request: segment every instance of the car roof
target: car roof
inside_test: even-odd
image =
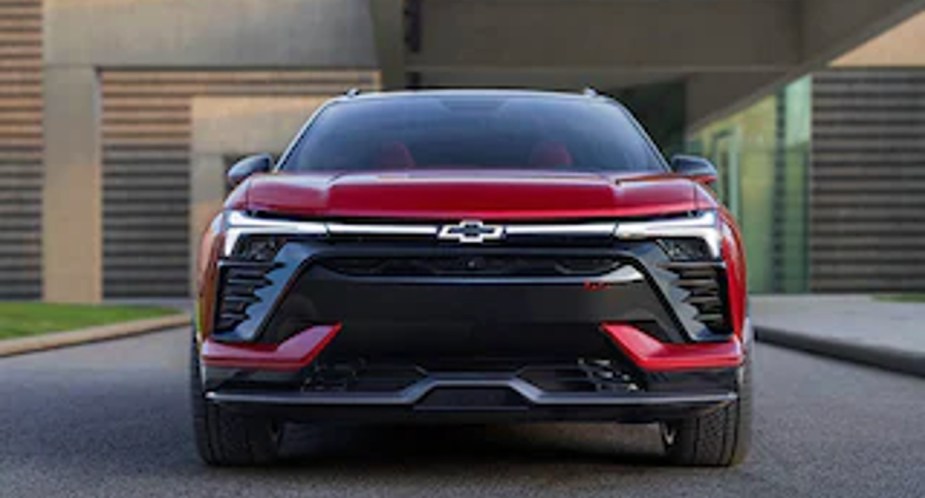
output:
[[[600,95],[595,92],[565,92],[519,89],[429,89],[425,90],[377,91],[367,93],[359,92],[346,94],[334,100],[344,102],[374,100],[392,100],[421,98],[472,97],[515,98],[520,97],[527,97],[549,99],[582,100],[587,101],[604,100],[616,103],[613,99]]]

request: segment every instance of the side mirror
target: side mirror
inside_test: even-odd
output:
[[[716,168],[710,161],[702,157],[683,155],[677,155],[672,158],[671,164],[671,168],[675,173],[689,178],[705,185],[711,185],[717,181],[718,175]]]
[[[229,170],[227,174],[227,181],[231,189],[235,187],[253,174],[269,172],[273,166],[273,159],[271,155],[267,154],[260,154],[246,157],[234,164]]]

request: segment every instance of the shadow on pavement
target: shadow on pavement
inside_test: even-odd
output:
[[[393,425],[337,426],[318,427],[294,425],[287,428],[282,466],[322,468],[360,465],[366,470],[380,468],[385,471],[398,466],[434,466],[447,465],[480,466],[497,464],[537,464],[586,465],[590,464],[643,466],[664,465],[657,433],[653,427],[598,424],[521,424],[517,425],[439,425],[425,426]]]

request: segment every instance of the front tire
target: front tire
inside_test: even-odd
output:
[[[283,424],[270,418],[245,416],[230,411],[206,399],[201,378],[199,355],[194,343],[191,351],[190,368],[190,391],[192,404],[193,428],[197,448],[200,458],[209,465],[224,466],[235,466],[265,464],[272,463],[278,459],[282,440]]]
[[[695,417],[675,422],[663,423],[661,428],[663,442],[669,461],[677,465],[727,467],[739,464],[746,458],[750,445],[752,410],[752,396],[751,367],[746,360],[738,390],[738,400],[720,409]]]

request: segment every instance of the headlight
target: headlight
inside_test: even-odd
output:
[[[623,239],[700,239],[705,243],[712,257],[716,258],[720,257],[722,238],[719,223],[719,218],[715,211],[705,211],[694,216],[646,221],[618,223],[614,232],[616,237]]]
[[[232,255],[242,237],[253,235],[270,235],[284,237],[288,235],[301,236],[323,236],[328,234],[326,223],[268,219],[264,218],[256,218],[239,211],[232,211],[227,214],[226,221],[226,228],[224,244],[224,256],[227,257]]]
[[[585,235],[606,237],[609,233],[620,239],[650,239],[658,241],[674,260],[703,259],[696,256],[696,246],[705,246],[710,258],[720,257],[722,236],[716,211],[705,211],[692,216],[642,221],[635,221],[580,224],[514,225],[500,226],[504,234],[514,236],[574,236]],[[238,252],[252,253],[256,259],[266,259],[266,254],[279,248],[287,238],[295,236],[313,236],[318,237],[330,235],[396,236],[437,237],[440,230],[439,225],[373,225],[312,221],[299,221],[253,217],[239,211],[231,211],[226,215],[225,228],[224,256],[228,257]],[[254,243],[241,247],[243,237]]]

